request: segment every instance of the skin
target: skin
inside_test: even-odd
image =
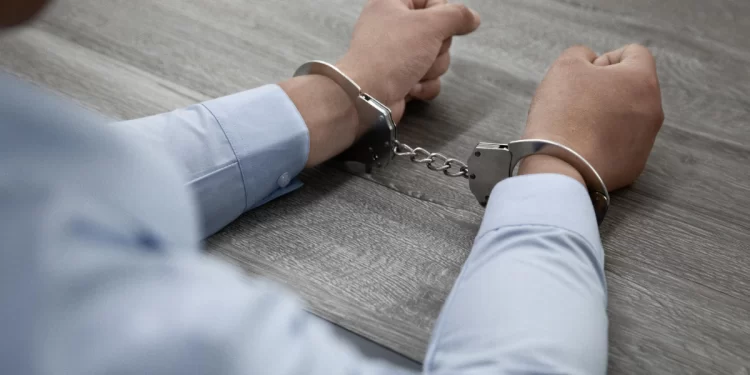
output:
[[[599,56],[587,47],[577,46],[566,50],[553,64],[538,89],[532,102],[523,138],[540,138],[559,142],[579,152],[599,173],[609,190],[615,190],[633,183],[643,170],[657,135],[664,120],[660,90],[654,58],[646,47],[631,44]],[[581,177],[572,167],[557,159],[546,156],[533,156],[524,161],[520,169],[521,174],[550,172],[565,174],[582,181]]]
[[[586,47],[578,46],[566,50],[552,65],[537,91],[532,103],[523,137],[557,141],[575,150],[590,162],[599,173],[611,191],[631,184],[643,170],[656,136],[664,119],[659,84],[653,55],[644,47],[632,44],[599,56]],[[407,102],[412,99],[427,100],[435,98],[440,92],[440,77],[449,69],[451,40],[454,36],[468,34],[479,28],[480,20],[478,13],[461,4],[449,3],[445,0],[369,0],[355,26],[349,50],[336,65],[359,84],[363,90],[391,108],[395,122],[400,121]],[[325,161],[349,147],[366,129],[359,124],[353,103],[339,86],[324,76],[303,76],[278,83],[295,104],[310,130],[310,151],[307,166],[312,167]],[[0,28],[12,27],[32,19],[47,4],[47,0],[4,0],[0,6]],[[519,169],[519,174],[556,173],[567,175],[584,183],[579,173],[571,166],[553,157],[539,155],[526,158]]]
[[[355,26],[349,51],[336,63],[337,67],[359,84],[363,90],[391,109],[394,121],[400,121],[407,101],[413,99],[430,100],[440,93],[440,78],[448,69],[450,61],[449,47],[453,36],[467,34],[479,27],[480,21],[478,14],[461,4],[448,4],[446,0],[370,0],[365,6]],[[346,97],[342,89],[326,77],[306,76],[283,81],[280,85],[294,102],[308,126],[311,140],[308,167],[316,165],[336,155],[347,148],[368,129],[358,125],[353,101]]]
[[[631,184],[642,171],[664,118],[654,58],[646,48],[638,45],[629,45],[600,56],[586,47],[578,46],[566,50],[553,64],[537,91],[530,109],[524,137],[553,140],[571,147],[589,161],[599,173],[611,191]],[[449,4],[443,0],[369,0],[355,27],[350,49],[337,65],[367,92],[391,108],[396,121],[400,121],[406,102],[414,98],[428,101],[440,93],[440,76],[447,71],[450,61],[449,49],[453,36],[470,33],[479,26],[479,15],[461,4]],[[346,149],[365,129],[357,125],[353,104],[333,82],[323,77],[304,77],[281,83],[307,121],[312,139],[309,166],[317,164]],[[523,160],[519,174],[552,173],[567,175],[583,183],[580,173],[567,163],[550,156],[533,156]]]

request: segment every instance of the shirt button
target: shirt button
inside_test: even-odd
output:
[[[289,174],[286,172],[285,172],[278,178],[277,183],[279,187],[283,188],[287,186],[289,184],[290,180]]]

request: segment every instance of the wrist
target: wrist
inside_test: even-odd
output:
[[[544,173],[559,174],[567,176],[579,181],[582,185],[587,186],[582,176],[575,167],[562,160],[552,156],[539,154],[541,155],[532,155],[527,157],[522,160],[518,171],[518,175],[542,174]]]
[[[354,102],[346,93],[343,88],[331,79],[321,75],[298,76],[278,84],[286,92],[299,111],[308,128],[310,141],[310,150],[306,166],[311,167],[330,159],[351,146],[358,136],[358,116]]]
[[[390,108],[393,103],[389,102],[389,83],[387,79],[387,74],[378,73],[374,67],[368,67],[364,59],[357,57],[351,53],[347,53],[334,65],[355,82],[360,88],[362,92],[366,93]]]

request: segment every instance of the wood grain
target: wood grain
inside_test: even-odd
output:
[[[478,141],[509,141],[520,134],[535,87],[558,54],[572,44],[587,44],[601,53],[632,41],[648,45],[656,56],[667,118],[644,174],[632,188],[614,194],[614,204],[601,230],[608,259],[611,373],[748,374],[750,366],[750,130],[750,3],[743,0],[467,0],[482,15],[483,25],[477,33],[454,41],[452,70],[445,76],[442,95],[434,102],[413,104],[399,127],[400,140],[464,159]],[[307,298],[312,312],[417,360],[422,359],[432,325],[469,249],[483,213],[461,179],[449,179],[401,159],[388,168],[371,175],[354,175],[329,165],[303,173],[306,188],[247,214],[206,242],[211,251],[258,275],[281,281]],[[152,114],[287,78],[300,62],[314,58],[332,61],[343,53],[363,0],[280,1],[200,0],[129,1],[60,0],[30,28],[0,38],[0,67],[71,97],[89,107],[116,118],[132,118]]]

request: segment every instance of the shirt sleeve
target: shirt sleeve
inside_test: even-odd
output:
[[[241,209],[211,212],[216,226],[286,190],[275,176],[300,172],[307,156],[307,132],[292,103],[277,86],[269,86],[116,127],[117,131],[31,89],[0,78],[0,114],[11,125],[0,128],[0,249],[0,330],[7,338],[0,345],[1,373],[120,374],[275,374],[400,374],[402,369],[367,359],[332,333],[329,325],[309,318],[299,301],[277,286],[245,277],[238,269],[198,252],[194,201],[164,149],[176,154],[191,178],[187,184],[197,191],[201,181],[221,173],[213,190],[198,191],[202,204],[237,205]],[[583,187],[572,179],[554,174],[511,178],[495,187],[476,243],[439,318],[425,364],[427,374],[528,373],[602,374],[606,368],[607,338],[606,301],[602,251],[593,210]],[[122,134],[122,127],[141,135]]]
[[[300,301],[277,285],[247,277],[238,269],[200,252],[194,202],[171,157],[115,127],[107,127],[99,118],[0,75],[0,116],[9,126],[0,126],[0,279],[0,374],[27,374],[296,375],[400,374],[402,369],[368,359],[336,336],[329,325],[306,314]],[[219,142],[207,136],[212,123],[200,106],[168,115],[169,120],[151,122],[161,132],[170,132],[170,121],[207,134],[193,135],[188,131],[175,131],[185,144],[193,144],[206,157],[213,155],[197,141]],[[287,147],[286,136],[263,135],[261,154],[272,157],[275,143]],[[231,104],[217,106],[209,102],[205,108],[212,108],[217,118],[240,118]],[[227,99],[243,104],[252,93]],[[251,136],[243,129],[228,138]],[[274,171],[287,171],[282,161]],[[260,194],[249,205],[268,197]],[[260,183],[268,192],[279,190]],[[240,156],[256,151],[237,151]],[[271,101],[266,109],[282,102]],[[189,162],[195,168],[201,159]]]
[[[336,336],[329,324],[314,318],[304,311],[302,303],[282,288],[269,282],[249,279],[232,267],[203,255],[159,259],[138,249],[127,253],[85,247],[81,250],[88,254],[76,267],[74,276],[55,286],[58,297],[63,303],[47,310],[51,314],[39,328],[46,330],[43,367],[50,373],[71,374],[158,374],[193,375],[204,374],[237,375],[257,374],[274,375],[350,375],[394,375],[411,373],[385,362],[368,359],[349,344]],[[103,277],[103,268],[110,273]]]
[[[585,188],[577,181],[561,175],[543,174],[515,177],[501,182],[494,188],[479,232],[471,253],[444,306],[435,328],[424,365],[426,374],[605,374],[607,366],[607,344],[606,287],[604,269],[604,255],[593,208]]]
[[[187,185],[193,192],[199,205],[204,237],[214,233],[235,219],[244,212],[294,190],[302,185],[296,177],[305,166],[309,152],[309,133],[304,121],[294,104],[278,85],[267,85],[255,89],[212,100],[167,113],[123,122],[116,125],[127,130],[132,137],[169,152],[184,169]]]

